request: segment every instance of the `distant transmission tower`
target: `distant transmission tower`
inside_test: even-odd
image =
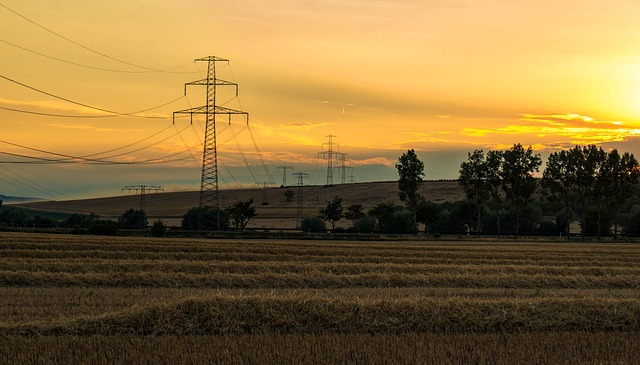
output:
[[[159,191],[164,192],[164,190],[161,186],[141,185],[130,185],[122,188],[122,194],[126,191],[130,193],[131,191],[135,191],[136,193],[140,192],[140,211],[145,212],[145,197],[148,193],[152,192],[158,193]],[[141,214],[140,217],[139,227],[143,227],[146,225],[144,221],[144,215]]]
[[[282,187],[286,187],[287,186],[286,179],[287,174],[287,170],[291,170],[295,169],[291,166],[285,166],[277,166],[276,169],[277,170],[283,169],[283,180]]]
[[[330,186],[333,185],[333,164],[334,152],[333,147],[338,145],[333,143],[333,137],[337,137],[334,135],[327,135],[328,139],[329,139],[327,143],[323,143],[321,147],[324,149],[326,145],[326,150],[318,153],[318,157],[322,157],[327,159],[327,171],[326,186]]]
[[[291,175],[297,176],[298,180],[297,185],[297,205],[296,224],[296,228],[301,228],[301,224],[303,219],[303,192],[304,178],[309,176],[309,174],[302,172],[298,172]]]
[[[336,152],[337,158],[340,164],[339,167],[341,171],[341,184],[345,184],[346,182],[346,168],[347,170],[346,162],[346,158],[347,154],[345,153]]]
[[[195,62],[207,62],[208,66],[207,78],[200,80],[186,83],[184,92],[187,93],[187,86],[206,86],[206,105],[174,112],[174,122],[176,114],[191,114],[191,123],[193,119],[193,114],[204,114],[206,117],[206,122],[203,153],[200,196],[199,206],[201,213],[204,206],[214,206],[218,210],[217,223],[217,227],[220,227],[220,216],[219,187],[216,132],[216,116],[221,114],[228,116],[229,124],[231,121],[231,115],[240,114],[245,116],[248,125],[248,113],[243,111],[223,107],[216,104],[217,86],[235,86],[236,97],[238,94],[238,84],[216,78],[216,64],[219,62],[230,62],[226,59],[211,56],[202,58],[196,59]]]
[[[147,193],[153,192],[157,193],[160,192],[164,192],[164,190],[161,186],[143,185],[129,185],[122,188],[122,194],[126,191],[130,193],[131,191],[135,191],[136,193],[140,192],[140,210],[143,211],[145,210],[145,197]]]

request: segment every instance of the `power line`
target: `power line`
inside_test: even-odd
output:
[[[108,55],[86,46],[70,39],[40,24],[13,10],[0,2],[0,7],[2,7],[21,18],[46,31],[66,41],[86,50],[104,57],[114,61],[134,67],[146,70],[150,72],[182,73],[186,72],[171,71],[185,66],[190,65],[190,63],[165,69],[156,69],[143,66],[119,59]]]
[[[176,99],[166,103],[160,106],[147,109],[140,111],[129,113],[123,113],[97,107],[71,100],[48,92],[41,90],[18,81],[10,78],[0,74],[0,78],[4,79],[8,81],[32,90],[63,101],[91,109],[100,111],[120,116],[127,116],[143,118],[150,119],[168,119],[167,117],[147,116],[142,115],[138,115],[138,114],[165,106],[179,100],[185,96],[182,96]]]
[[[119,70],[107,68],[92,66],[71,61],[66,60],[36,51],[13,43],[2,39],[0,41],[14,47],[37,55],[57,61],[75,66],[96,70],[108,72],[125,73],[135,74],[146,73],[152,73],[157,71],[147,71]],[[197,73],[197,71],[185,71],[179,73]]]

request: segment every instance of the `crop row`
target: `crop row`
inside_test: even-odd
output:
[[[634,267],[640,265],[640,258],[624,252],[617,252],[616,256],[602,257],[598,254],[584,255],[573,255],[569,257],[554,256],[552,252],[543,257],[536,254],[493,252],[488,252],[481,255],[470,253],[420,255],[416,254],[404,256],[396,255],[377,255],[366,252],[352,252],[347,255],[338,254],[327,250],[324,255],[306,254],[300,253],[296,254],[239,252],[184,252],[180,251],[162,252],[139,252],[104,250],[94,249],[80,250],[8,249],[0,250],[0,260],[10,261],[17,259],[84,259],[107,260],[126,260],[223,261],[244,261],[319,262],[367,263],[432,264],[442,263],[446,264],[465,263],[507,265],[513,264],[563,266],[594,266],[598,267],[617,266],[629,266]]]
[[[545,364],[633,364],[640,358],[640,335],[636,333],[563,333],[520,333],[507,336],[500,334],[351,334],[323,334],[319,335],[301,334],[277,335],[173,336],[151,337],[125,336],[114,337],[94,336],[87,337],[67,336],[43,337],[5,336],[0,343],[0,363],[7,364],[37,365],[86,363],[95,365],[128,364],[182,365],[191,364],[229,365],[240,364],[341,364],[346,363],[380,365],[446,364],[490,364],[497,365],[535,363],[536,359]]]
[[[135,335],[139,336],[253,334],[280,333],[401,333],[416,332],[439,333],[461,333],[585,331],[600,332],[613,331],[640,332],[640,302],[632,299],[566,299],[540,298],[497,300],[465,298],[405,298],[394,300],[352,300],[330,298],[259,296],[219,296],[185,299],[174,302],[134,308],[93,317],[78,317],[50,323],[39,322],[0,326],[0,335],[57,335],[101,335],[110,336]]]
[[[614,276],[640,275],[640,266],[591,266],[587,265],[577,266],[557,266],[534,264],[477,263],[471,259],[461,263],[429,263],[431,264],[360,262],[355,263],[335,262],[269,261],[200,261],[178,260],[136,260],[124,259],[120,260],[51,259],[29,259],[17,258],[0,260],[0,272],[16,272],[20,271],[85,274],[92,273],[135,273],[152,272],[194,274],[259,274],[264,273],[287,274],[285,273],[315,275],[325,273],[340,275],[354,275],[366,273],[393,273],[413,275],[419,274],[428,275],[441,274],[464,275],[480,275],[505,273],[512,274],[545,275],[572,276],[578,275],[595,276]]]
[[[257,289],[282,288],[337,288],[360,287],[445,287],[468,288],[523,288],[558,289],[565,288],[598,289],[640,289],[640,276],[633,274],[610,276],[577,274],[564,276],[549,274],[496,273],[479,274],[475,272],[467,273],[409,274],[382,272],[370,272],[350,275],[325,272],[299,273],[281,273],[265,271],[259,274],[216,273],[212,274],[196,274],[153,272],[75,273],[62,273],[19,271],[0,271],[0,286],[84,286],[107,287],[169,287]]]

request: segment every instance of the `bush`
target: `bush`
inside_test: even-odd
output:
[[[157,219],[153,224],[151,229],[151,233],[153,237],[162,237],[166,234],[167,229],[162,220]]]
[[[317,217],[308,217],[303,219],[300,227],[303,231],[315,233],[326,232],[326,224],[321,218]]]
[[[368,215],[363,217],[358,220],[358,231],[362,233],[371,233],[375,230],[377,222],[376,218],[372,216]]]
[[[87,228],[87,233],[93,235],[112,236],[116,235],[117,231],[117,226],[116,222],[109,220],[96,220]]]
[[[201,208],[197,207],[189,209],[183,216],[182,223],[182,227],[188,229],[222,230],[227,230],[229,227],[229,214],[223,210],[210,206],[205,206]],[[218,227],[218,213],[220,218],[220,227]]]

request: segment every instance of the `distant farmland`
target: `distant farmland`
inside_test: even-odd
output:
[[[297,196],[290,203],[285,200],[284,191],[291,190],[297,195],[297,186],[283,188],[220,190],[221,206],[231,205],[239,200],[254,199],[258,215],[247,227],[251,228],[295,228]],[[308,186],[303,188],[303,207],[305,216],[317,215],[319,208],[325,206],[327,201],[336,196],[344,197],[344,205],[359,203],[367,209],[381,202],[393,201],[399,204],[397,182],[373,182],[352,184],[336,185],[328,187],[320,186]],[[64,201],[46,201],[21,204],[22,207],[48,211],[89,214],[93,213],[105,217],[118,217],[129,208],[140,209],[140,196],[135,194],[124,194],[124,195],[105,198]],[[145,210],[151,221],[159,217],[173,225],[179,225],[181,216],[189,209],[199,205],[199,192],[175,192],[171,193],[153,193],[145,195]],[[456,181],[427,181],[421,192],[426,199],[435,202],[463,200],[463,193]]]
[[[93,363],[215,364],[350,363],[387,364],[458,363],[499,364],[528,363],[562,364],[573,363],[635,363],[640,356],[640,245],[634,244],[581,244],[577,243],[377,241],[373,242],[328,241],[163,239],[32,234],[0,232],[0,363],[14,364]]]

